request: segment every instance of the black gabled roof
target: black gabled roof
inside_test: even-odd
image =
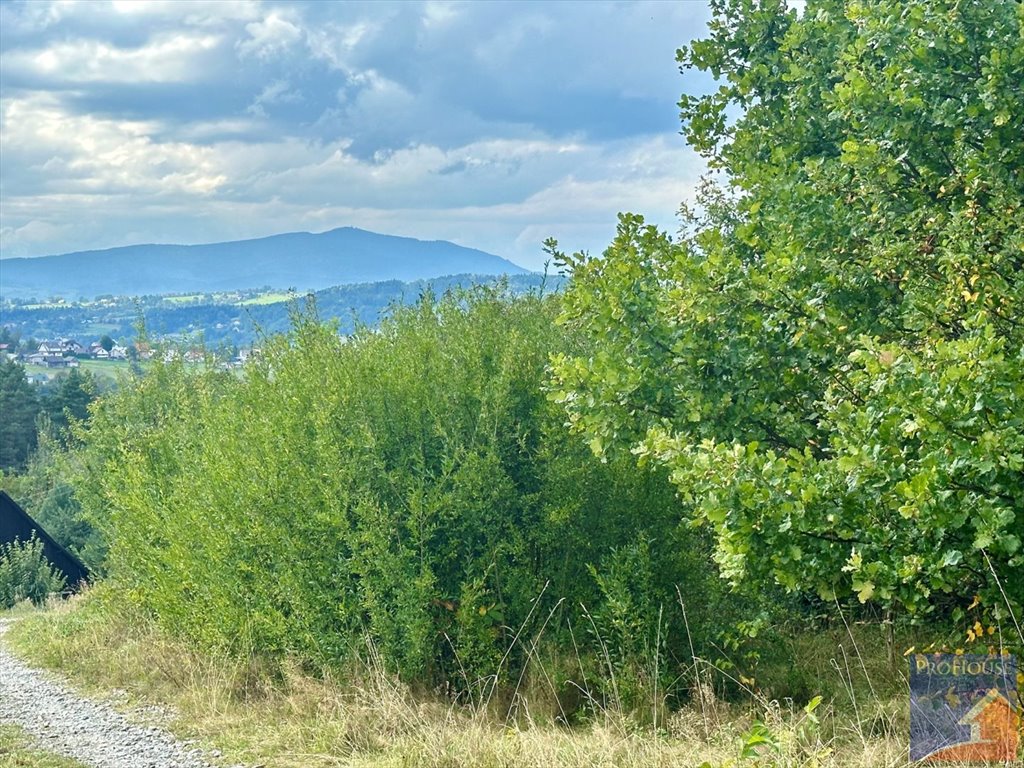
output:
[[[89,576],[86,566],[57,542],[35,521],[5,492],[0,489],[0,544],[11,542],[15,540],[28,541],[34,534],[43,544],[44,555],[51,564],[64,575],[69,589],[77,589],[81,581],[87,581]]]

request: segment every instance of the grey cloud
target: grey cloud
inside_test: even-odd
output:
[[[43,3],[0,2],[4,176],[0,256],[31,255],[130,242],[226,239],[290,230],[351,224],[416,236],[445,238],[529,259],[540,231],[569,233],[588,247],[613,229],[616,209],[649,207],[668,220],[700,169],[679,139],[675,102],[684,86],[673,62],[673,49],[698,33],[707,9],[695,3],[292,3],[211,1],[120,6],[98,2],[66,7]]]

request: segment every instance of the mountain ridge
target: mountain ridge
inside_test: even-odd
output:
[[[251,239],[200,244],[138,244],[28,258],[11,258],[0,260],[0,294],[5,298],[59,296],[74,300],[101,295],[142,295],[233,290],[268,286],[281,289],[316,290],[336,285],[396,279],[406,281],[466,273],[489,275],[530,273],[525,269],[496,255],[441,240],[425,240],[377,233],[348,226],[317,233],[292,232]]]

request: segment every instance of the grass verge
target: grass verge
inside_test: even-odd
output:
[[[517,695],[517,717],[512,720],[484,707],[476,710],[450,704],[436,693],[415,693],[386,672],[370,647],[359,664],[337,676],[310,673],[288,663],[271,665],[258,659],[239,660],[208,654],[161,634],[150,622],[111,610],[97,594],[25,616],[9,630],[6,643],[31,662],[60,670],[85,690],[103,694],[118,692],[125,705],[159,706],[169,713],[166,725],[177,734],[221,751],[226,763],[296,768],[337,766],[467,768],[699,767],[714,768],[901,768],[908,765],[904,701],[872,702],[869,710],[853,718],[838,702],[824,702],[817,708],[755,696],[742,705],[718,700],[711,685],[697,687],[692,705],[668,716],[657,729],[638,727],[628,716],[600,709],[585,723],[571,728],[552,723],[542,690],[526,685]]]
[[[80,763],[74,760],[37,748],[27,733],[19,727],[11,724],[0,724],[0,768],[87,768]]]

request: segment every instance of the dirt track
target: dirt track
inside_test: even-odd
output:
[[[163,729],[132,724],[122,715],[106,704],[88,699],[55,680],[52,676],[27,666],[3,647],[3,635],[12,620],[0,620],[0,723],[16,723],[35,739],[39,747],[72,758],[95,768],[211,768],[200,750],[180,742]]]

